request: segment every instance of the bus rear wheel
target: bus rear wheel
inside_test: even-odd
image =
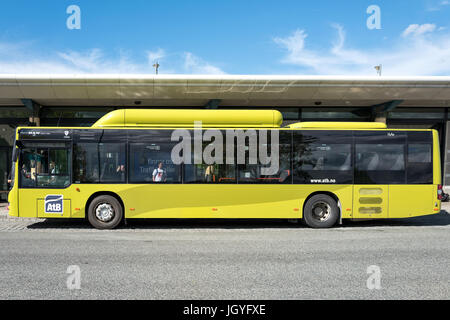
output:
[[[92,226],[98,229],[113,229],[119,225],[122,220],[123,216],[123,209],[121,205],[117,199],[111,196],[107,195],[102,195],[93,199],[89,205],[88,210],[88,220]]]
[[[327,195],[323,194],[318,194],[310,198],[306,203],[304,207],[303,214],[303,220],[306,225],[312,228],[329,228],[335,225],[339,217],[339,209],[337,204],[335,200],[331,197]]]

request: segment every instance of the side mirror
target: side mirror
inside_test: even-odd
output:
[[[12,156],[12,160],[13,162],[17,162],[18,157],[19,153],[19,149],[18,148],[14,148],[13,151]]]

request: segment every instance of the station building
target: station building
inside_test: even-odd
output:
[[[450,77],[360,77],[338,76],[212,75],[205,76],[195,75],[43,75],[0,74],[0,199],[5,199],[8,190],[7,181],[11,165],[11,148],[13,143],[15,128],[19,126],[90,126],[102,116],[112,110],[125,108],[220,109],[275,109],[282,112],[285,124],[303,121],[374,121],[386,123],[389,128],[431,128],[439,131],[441,146],[443,183],[450,188],[450,125]]]

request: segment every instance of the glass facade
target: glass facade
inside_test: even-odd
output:
[[[88,107],[54,107],[50,108],[44,108],[41,113],[41,126],[65,126],[88,127],[95,123],[101,117],[109,112],[114,110],[114,108],[108,107],[103,108],[95,107],[90,108]]]
[[[313,107],[311,108],[307,107],[301,109],[301,115],[300,119],[303,121],[329,121],[332,119],[343,121],[370,121],[371,115],[370,108],[365,107],[357,108],[335,108]]]
[[[390,119],[419,119],[417,120],[429,119],[444,120],[446,116],[446,108],[397,108],[392,111],[388,113],[387,118]]]
[[[1,120],[12,119],[27,119],[30,115],[30,110],[24,107],[18,107],[20,106],[14,107],[4,107],[0,106],[0,118]]]
[[[6,193],[9,188],[8,181],[10,173],[12,145],[13,145],[15,132],[15,127],[11,125],[4,124],[0,124],[0,200],[6,200],[7,193]]]

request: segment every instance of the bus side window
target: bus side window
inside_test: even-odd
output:
[[[170,142],[154,141],[155,142],[141,143],[130,143],[130,182],[135,183],[181,183],[181,166],[177,164],[174,164],[171,158],[171,153],[174,143]]]
[[[433,180],[432,155],[432,144],[418,143],[413,144],[408,144],[408,160],[407,164],[408,168],[407,173],[407,184],[431,184]]]
[[[293,157],[294,161],[294,183],[307,184],[313,183],[328,184],[349,184],[353,183],[352,146],[352,131],[342,132],[337,132],[329,131],[325,132],[305,131],[296,131],[294,135],[293,145],[294,153]]]
[[[99,143],[100,165],[100,182],[126,182],[126,170],[125,172],[126,150],[125,143]]]
[[[405,154],[406,135],[400,132],[390,135],[383,131],[379,132],[364,131],[355,133],[355,152],[356,156],[355,167],[355,184],[402,184],[406,183]]]
[[[73,170],[73,179],[74,183],[95,183],[99,181],[99,161],[98,157],[99,153],[97,143],[74,143]]]
[[[292,183],[291,164],[291,153],[292,133],[289,131],[278,131],[278,139],[271,142],[272,136],[269,129],[267,132],[267,143],[264,144],[258,143],[257,156],[257,164],[249,164],[249,152],[246,152],[245,157],[245,164],[238,164],[239,173],[238,178],[239,183],[277,184],[288,184]],[[262,164],[261,151],[269,160],[268,164]],[[272,155],[272,148],[278,152],[278,156]],[[261,131],[258,137],[261,138]]]
[[[36,178],[35,175],[36,172],[35,167],[35,155],[33,149],[22,149],[21,152],[19,165],[20,169],[19,174],[20,187],[34,187]]]
[[[407,184],[433,184],[433,141],[431,132],[421,132],[413,131],[408,133],[407,165]]]

